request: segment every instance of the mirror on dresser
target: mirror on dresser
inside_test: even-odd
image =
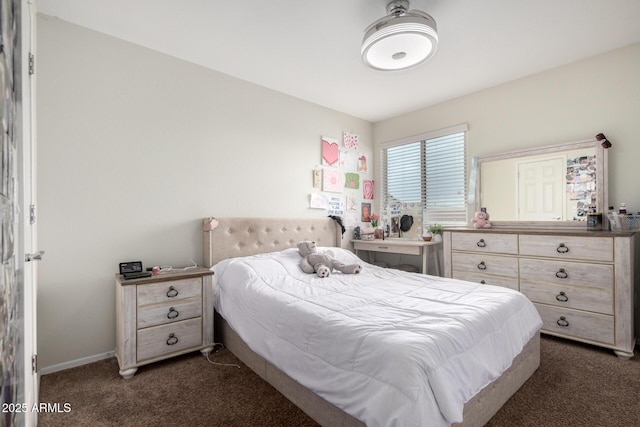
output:
[[[489,214],[493,227],[562,228],[586,228],[586,218],[590,208],[603,215],[603,221],[606,225],[606,214],[608,206],[607,163],[607,152],[597,139],[589,140],[476,157],[475,162],[475,212],[485,207]]]

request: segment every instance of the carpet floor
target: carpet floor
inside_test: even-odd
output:
[[[226,349],[210,356],[211,361],[229,364],[238,364],[240,368],[212,364],[198,352],[141,367],[131,380],[123,380],[118,373],[118,364],[114,358],[43,376],[40,385],[40,402],[59,405],[62,411],[39,413],[39,427],[72,426],[229,426],[318,426],[315,422],[244,365]],[[488,423],[489,427],[516,426],[640,426],[640,350],[636,349],[635,357],[626,361],[617,358],[612,351],[543,335],[541,339],[541,367]],[[63,413],[66,402],[71,411]]]

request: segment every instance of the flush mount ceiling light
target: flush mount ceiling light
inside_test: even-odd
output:
[[[431,58],[436,52],[438,43],[437,25],[435,21],[430,15],[418,10],[408,10],[409,0],[394,0],[387,4],[387,16],[382,18],[373,23],[366,29],[361,50],[363,61],[372,68],[385,71],[401,70],[415,66],[424,62]]]

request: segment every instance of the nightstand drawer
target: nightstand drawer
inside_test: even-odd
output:
[[[145,305],[138,308],[137,325],[138,329],[179,321],[202,316],[202,299],[199,297],[191,298],[157,304]]]
[[[543,321],[543,331],[600,342],[613,345],[615,341],[614,324],[614,317],[606,315],[561,308],[540,304],[534,304],[538,311]]]
[[[191,278],[179,280],[166,281],[153,284],[137,285],[137,302],[138,306],[177,300],[186,298],[197,297],[201,297],[202,291],[202,282],[201,278]]]
[[[176,352],[194,347],[200,347],[202,344],[202,318],[196,318],[175,323],[138,330],[137,335],[138,345],[137,358],[138,362]]]
[[[454,250],[495,253],[510,254],[517,254],[518,250],[517,235],[492,233],[474,233],[456,232],[451,235],[453,251]]]

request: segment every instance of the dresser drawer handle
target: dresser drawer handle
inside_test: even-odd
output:
[[[557,252],[560,253],[568,253],[569,251],[569,249],[564,243],[560,243],[558,247],[557,248]]]
[[[561,291],[557,296],[556,294],[556,300],[560,302],[567,302],[568,300],[568,296],[566,296],[565,292]]]
[[[477,243],[477,246],[480,247],[486,247],[486,241],[485,243],[484,239],[480,239]]]
[[[486,270],[487,267],[484,261],[481,261],[477,266],[478,269],[482,270]]]
[[[179,316],[179,312],[173,307],[170,307],[169,311],[167,315],[168,318],[170,319],[174,319],[178,317]]]
[[[564,279],[568,278],[568,273],[566,273],[565,269],[561,268],[555,273],[556,278]]]
[[[172,332],[169,336],[169,337],[166,342],[168,346],[169,345],[173,345],[177,344],[179,340],[178,339]]]
[[[177,296],[179,293],[177,289],[173,286],[170,286],[169,290],[166,295],[167,295],[168,298],[172,298]]]
[[[388,249],[388,246],[378,246],[378,249],[382,249],[384,250]]]
[[[569,323],[564,316],[561,316],[557,321],[556,323],[560,326],[563,327],[568,327],[569,325]]]

